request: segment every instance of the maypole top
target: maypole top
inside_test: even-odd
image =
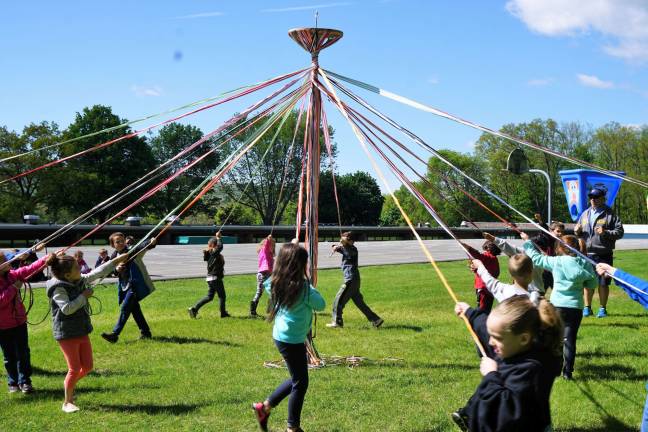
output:
[[[297,28],[289,30],[288,34],[294,41],[307,51],[311,53],[312,57],[316,59],[320,51],[330,46],[342,38],[343,32],[339,30],[320,28]]]

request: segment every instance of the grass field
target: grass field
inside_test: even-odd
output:
[[[142,303],[155,339],[139,342],[137,328],[131,320],[117,345],[110,345],[98,336],[112,328],[118,312],[115,286],[99,288],[96,293],[103,303],[103,312],[93,317],[95,371],[79,383],[76,400],[82,411],[73,415],[60,412],[63,395],[62,383],[66,369],[63,357],[51,334],[49,321],[29,329],[36,394],[30,395],[0,393],[0,431],[152,431],[256,431],[250,403],[265,398],[287,375],[287,370],[264,368],[263,361],[280,359],[271,339],[271,325],[261,319],[247,319],[248,304],[255,286],[255,275],[225,277],[231,319],[219,319],[217,303],[205,305],[197,320],[189,320],[186,309],[207,291],[204,280],[158,282],[156,292]],[[326,312],[319,315],[316,343],[321,355],[361,356],[370,359],[356,368],[334,366],[312,371],[302,421],[305,431],[434,431],[455,430],[448,413],[463,405],[480,381],[476,352],[463,325],[452,313],[453,304],[429,264],[362,267],[363,291],[368,304],[386,320],[382,329],[374,330],[351,303],[346,310],[344,330],[327,329],[330,305],[342,277],[339,270],[320,271],[319,288],[328,302]],[[556,431],[617,431],[638,430],[648,376],[648,313],[616,287],[612,287],[608,319],[586,318],[579,333],[576,369],[573,383],[557,380],[552,395],[552,415]],[[439,264],[461,299],[473,303],[472,276],[463,262]],[[617,252],[616,264],[629,272],[647,278],[646,252]],[[286,401],[272,413],[271,431],[285,431]],[[32,320],[42,317],[47,307],[43,290],[38,290]]]

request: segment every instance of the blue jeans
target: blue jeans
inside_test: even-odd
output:
[[[268,399],[271,407],[277,406],[283,399],[289,395],[287,425],[291,428],[296,428],[300,426],[301,413],[309,382],[308,375],[308,363],[305,343],[295,344],[291,344],[282,342],[275,340],[275,343],[280,353],[284,359],[291,377],[282,383],[272,394]]]
[[[31,384],[31,380],[32,370],[30,360],[30,350],[28,344],[28,337],[27,322],[21,325],[13,328],[0,330],[0,346],[2,350],[4,358],[4,364],[8,377],[8,384],[12,386],[26,384]]]
[[[151,336],[150,329],[142,312],[139,301],[133,291],[129,289],[128,291],[119,291],[119,302],[121,306],[119,318],[113,329],[114,334],[119,335],[122,331],[131,313],[142,335],[147,336]]]

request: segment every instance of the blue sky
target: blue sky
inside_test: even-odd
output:
[[[495,129],[507,123],[550,117],[559,121],[580,121],[596,127],[611,121],[632,125],[645,124],[648,117],[648,2],[637,0],[563,0],[459,1],[387,0],[329,1],[324,0],[256,1],[136,1],[132,2],[43,1],[6,2],[3,7],[0,43],[3,55],[0,66],[0,124],[17,131],[30,122],[55,121],[64,129],[82,108],[93,104],[111,105],[117,114],[130,120],[307,66],[310,57],[287,36],[287,29],[314,25],[314,11],[319,10],[319,26],[344,30],[344,39],[322,53],[319,61],[323,67],[376,85]],[[436,147],[469,152],[480,133],[384,99],[357,92]],[[340,153],[339,166],[341,172],[370,169],[349,128],[329,105],[330,122],[335,128]],[[227,116],[243,107],[243,103],[228,105],[190,120],[206,132],[218,126]],[[245,106],[257,99],[245,99]]]

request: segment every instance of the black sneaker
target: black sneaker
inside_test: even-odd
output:
[[[9,383],[8,388],[9,393],[15,393],[20,391],[21,390],[19,385],[11,384],[10,385]]]
[[[569,381],[573,380],[572,373],[570,372],[566,372],[566,371],[562,373],[563,380],[564,379],[568,381]]]
[[[117,334],[110,332],[112,333],[107,333],[105,332],[101,334],[101,337],[107,341],[113,344],[117,342],[119,337]]]
[[[385,321],[381,318],[378,318],[378,319],[372,322],[373,327],[375,328],[379,328],[384,322]]]
[[[232,316],[227,312],[223,312],[225,313],[221,313],[221,318],[227,318]]]
[[[30,394],[34,392],[34,389],[32,385],[28,383],[23,383],[25,384],[20,385],[20,390],[21,390],[23,394]]]
[[[191,319],[196,319],[197,315],[197,311],[192,307],[188,308],[188,313]]]
[[[150,333],[141,333],[139,339],[139,340],[143,340],[152,339],[152,334]]]
[[[467,422],[468,420],[466,416],[459,410],[457,411],[452,413],[451,417],[455,424],[459,427],[461,431],[467,432],[469,430]]]

